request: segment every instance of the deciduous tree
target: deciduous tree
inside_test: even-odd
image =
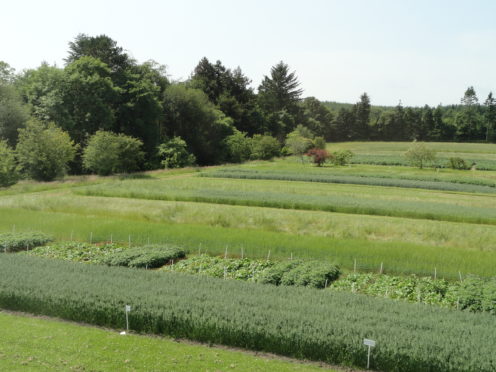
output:
[[[30,120],[25,128],[19,130],[19,139],[16,148],[17,157],[22,170],[30,177],[39,181],[51,181],[66,174],[69,162],[74,159],[76,152],[76,146],[68,134],[68,133],[57,127],[52,123],[46,125],[35,120]]]

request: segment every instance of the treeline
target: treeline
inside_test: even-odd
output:
[[[327,136],[336,141],[363,140],[404,141],[415,140],[430,141],[485,142],[496,142],[496,100],[491,92],[481,105],[473,87],[468,87],[459,105],[453,105],[432,107],[427,105],[420,107],[405,107],[400,103],[395,107],[371,106],[369,97],[365,92],[355,105],[330,102],[323,102],[324,106],[333,112],[334,119]]]
[[[104,173],[131,169],[117,162],[122,159],[129,142],[140,152],[131,163],[140,170],[194,163],[201,165],[277,156],[287,136],[299,126],[310,130],[313,136],[323,138],[327,141],[354,140],[389,140],[496,141],[496,103],[491,93],[483,105],[479,104],[474,89],[469,87],[459,106],[414,108],[398,106],[390,109],[371,106],[369,97],[365,92],[355,105],[333,109],[313,97],[303,98],[297,75],[283,61],[273,66],[256,91],[250,86],[251,80],[238,68],[230,69],[218,61],[214,63],[202,58],[186,82],[171,82],[164,66],[152,61],[140,64],[112,39],[104,35],[94,37],[80,34],[70,44],[64,68],[43,63],[37,68],[16,73],[6,62],[0,62],[0,141],[0,151],[17,148],[20,139],[39,136],[43,133],[41,127],[51,130],[52,146],[64,136],[56,128],[69,135],[72,148],[66,152],[72,174],[98,170],[85,160],[85,150],[92,141],[97,145],[86,157],[102,161],[94,154],[120,148],[123,152],[114,151],[112,156],[102,155],[104,159],[115,158],[113,164],[106,164]],[[19,159],[22,168],[39,166],[25,159]],[[127,140],[122,136],[132,136],[138,143]],[[31,148],[23,145],[24,153],[30,153]],[[106,132],[121,136],[117,140]],[[98,141],[91,138],[98,132]]]

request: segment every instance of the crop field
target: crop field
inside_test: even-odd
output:
[[[332,151],[339,149],[344,149],[353,151],[356,155],[352,161],[353,163],[364,164],[393,165],[408,165],[408,163],[403,155],[408,149],[411,144],[410,142],[346,142],[342,143],[329,145],[328,149]],[[439,142],[432,142],[427,145],[437,151],[437,159],[433,165],[440,167],[446,167],[447,160],[451,157],[459,157],[463,159],[470,165],[475,162],[477,169],[490,170],[496,170],[496,144],[490,144],[457,143]]]
[[[375,370],[415,372],[439,370],[460,371],[492,371],[496,360],[492,350],[495,340],[496,317],[489,314],[474,314],[435,307],[397,302],[355,294],[285,286],[279,287],[181,274],[100,266],[23,256],[18,254],[7,254],[0,257],[0,307],[7,309],[41,314],[118,329],[125,326],[123,311],[127,303],[133,307],[129,315],[129,329],[142,333],[171,335],[175,337],[226,345],[337,364],[364,367],[366,363],[362,337],[374,338],[378,342],[371,366]]]
[[[408,166],[403,155],[410,143],[349,143],[328,144],[329,150],[350,149],[356,154],[351,165],[317,167],[297,157],[204,168],[149,172],[128,176],[100,177],[91,176],[73,177],[50,183],[23,182],[0,192],[0,233],[40,232],[51,236],[52,242],[31,252],[39,256],[110,265],[111,259],[95,258],[120,252],[120,246],[128,248],[130,267],[145,267],[132,256],[144,246],[164,245],[175,247],[165,259],[202,255],[255,260],[261,269],[289,259],[338,265],[342,278],[330,289],[318,289],[264,286],[256,282],[242,283],[197,275],[203,263],[188,269],[186,260],[174,270],[162,269],[152,272],[143,269],[95,268],[94,275],[144,283],[163,281],[164,287],[144,293],[145,284],[129,285],[130,293],[126,294],[111,286],[92,291],[88,283],[88,299],[81,302],[65,284],[53,284],[53,290],[41,291],[42,271],[77,272],[86,279],[86,271],[73,263],[29,257],[22,253],[0,254],[0,264],[16,267],[16,272],[6,273],[0,282],[1,307],[49,315],[116,328],[122,327],[121,319],[106,313],[123,304],[124,299],[144,302],[137,314],[135,331],[168,335],[350,366],[364,367],[359,341],[361,337],[378,337],[383,343],[393,339],[395,344],[379,349],[374,368],[385,371],[448,370],[458,371],[491,370],[496,362],[482,355],[485,347],[494,343],[486,329],[494,329],[494,280],[496,270],[496,145],[439,143],[427,144],[436,148],[441,166],[452,156],[478,160],[476,170],[455,170],[444,167],[419,169]],[[461,326],[477,328],[469,342],[458,355],[432,335],[436,333],[448,339],[460,339]],[[226,324],[214,326],[219,320],[197,302],[209,296],[199,293],[200,287],[218,301],[210,305],[220,313],[231,312]],[[282,322],[290,327],[280,331],[268,297],[279,310],[285,306],[298,310]],[[280,297],[304,297],[308,294],[309,308],[295,302],[282,304]],[[11,283],[25,264],[25,280],[18,278],[19,286],[9,292],[7,282]],[[423,345],[409,359],[401,352],[412,346],[413,338]],[[364,335],[354,328],[357,313],[364,317]],[[100,295],[117,292],[110,304],[101,304]],[[75,243],[60,254],[56,248],[59,241]],[[211,270],[221,279],[224,265],[221,261]],[[439,350],[437,362],[428,356],[428,348]],[[32,250],[28,243],[19,243],[15,250]],[[299,315],[298,324],[309,327],[308,334],[293,324]],[[476,301],[471,296],[477,287],[483,295]],[[401,332],[409,334],[410,342],[399,341]],[[249,308],[234,307],[232,297]],[[334,316],[341,321],[339,328],[328,319]],[[257,296],[265,297],[266,305],[252,300]],[[41,267],[39,272],[28,274],[30,266]],[[95,305],[104,306],[102,312],[90,310]],[[257,330],[262,323],[268,333],[264,335]],[[224,274],[238,280],[235,270]],[[242,329],[253,331],[247,339]],[[195,305],[203,317],[196,318]],[[172,296],[167,304],[160,298]],[[275,317],[264,321],[262,314]],[[389,159],[381,164],[373,159]],[[437,328],[436,323],[446,326],[443,330]],[[86,315],[78,319],[81,308]],[[255,325],[244,324],[250,318]],[[44,295],[49,302],[42,306]]]
[[[295,181],[255,180],[240,180],[197,177],[190,179],[176,179],[151,182],[147,180],[135,180],[123,181],[80,189],[77,193],[82,195],[160,200],[189,201],[218,204],[227,204],[291,209],[318,210],[333,212],[402,217],[488,224],[496,224],[496,209],[492,207],[496,202],[496,194],[481,195],[477,194],[444,192],[435,190],[413,190],[409,188],[379,188],[375,186],[342,184],[326,184]]]

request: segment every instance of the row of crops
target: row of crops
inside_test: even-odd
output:
[[[377,297],[382,297],[476,312],[484,311],[496,315],[496,278],[486,279],[470,276],[459,281],[451,281],[429,277],[405,276],[394,276],[382,274],[364,273],[354,273],[343,275],[338,279],[338,272],[332,269],[332,265],[316,261],[284,261],[276,263],[272,261],[213,257],[206,255],[199,255],[181,261],[174,265],[165,266],[162,270],[210,276],[219,278],[245,280],[263,284],[284,285],[303,285],[318,288],[328,287],[332,290],[365,294]]]
[[[351,160],[351,164],[366,164],[379,165],[402,166],[407,166],[411,165],[406,157],[399,155],[363,154],[355,154]],[[463,160],[468,164],[475,164],[475,167],[480,170],[487,170],[492,171],[496,170],[496,161],[491,159],[471,158],[464,158]],[[449,160],[446,158],[439,158],[431,164],[432,167],[443,168],[449,167]]]
[[[220,169],[215,171],[200,173],[202,177],[228,178],[239,179],[256,179],[311,182],[349,184],[370,185],[376,186],[414,188],[450,191],[480,193],[496,193],[496,183],[488,181],[484,182],[477,180],[473,183],[463,182],[450,182],[439,180],[407,179],[388,177],[367,176],[355,175],[340,175],[325,173],[314,173],[291,171],[262,171],[242,169]]]
[[[282,181],[268,181],[250,180],[248,185],[241,185],[239,180],[197,178],[189,180],[187,184],[183,181],[174,183],[170,182],[123,181],[109,185],[98,185],[81,189],[75,192],[80,195],[107,197],[119,197],[139,199],[200,202],[206,203],[309,210],[386,216],[488,224],[496,224],[496,209],[489,205],[494,202],[492,194],[476,196],[468,195],[464,198],[458,195],[445,193],[440,191],[422,190],[423,194],[419,195],[419,190],[399,189],[390,189],[386,194],[380,188],[357,185],[336,185],[332,188],[322,188],[306,183],[297,183],[290,185]]]
[[[17,255],[3,254],[0,258],[0,304],[2,308],[35,313],[115,328],[124,328],[124,304],[133,306],[129,316],[130,328],[137,332],[164,334],[206,342],[228,345],[345,365],[364,367],[366,363],[366,349],[362,343],[364,337],[375,339],[378,346],[373,350],[371,368],[385,371],[495,371],[496,357],[492,349],[496,341],[496,317],[484,314],[474,314],[415,304],[410,304],[353,294],[292,287],[278,287],[233,280],[222,280],[201,276],[91,265]]]
[[[169,271],[210,276],[219,278],[244,280],[264,284],[292,286],[303,286],[336,290],[422,303],[476,312],[483,311],[496,314],[496,278],[484,279],[473,276],[450,282],[445,280],[430,277],[378,275],[371,273],[354,273],[340,276],[341,272],[337,266],[324,261],[311,261],[291,260],[275,261],[267,259],[260,259],[216,257],[204,254],[191,256],[185,260],[185,251],[176,246],[166,245],[149,245],[131,248],[113,243],[93,244],[78,242],[54,242],[30,250],[25,253],[33,256],[107,265],[151,269],[162,267],[162,271]],[[51,240],[50,236],[40,233],[0,234],[0,247],[10,247],[9,251],[24,250],[23,247],[40,245]]]
[[[324,237],[289,234],[259,230],[255,235],[251,229],[227,228],[194,224],[163,224],[140,220],[110,217],[90,216],[83,216],[66,213],[1,209],[0,220],[4,225],[15,223],[18,231],[40,230],[53,234],[59,241],[69,241],[73,239],[83,242],[125,242],[135,246],[141,246],[149,243],[177,245],[185,249],[187,253],[207,253],[213,255],[223,255],[227,249],[230,257],[266,258],[269,254],[271,259],[284,260],[290,258],[334,262],[344,269],[352,270],[356,267],[359,271],[378,272],[382,266],[384,273],[404,275],[414,274],[422,276],[435,276],[455,280],[461,275],[473,274],[483,277],[493,277],[495,264],[494,243],[490,230],[481,230],[475,225],[472,230],[480,235],[479,245],[474,244],[472,250],[452,247],[428,246],[395,241],[387,242],[378,242],[355,239],[344,240]],[[351,223],[350,228],[360,228]],[[470,230],[463,230],[469,235]]]

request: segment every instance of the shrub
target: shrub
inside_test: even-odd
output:
[[[307,153],[306,156],[312,157],[312,159],[313,163],[320,167],[321,166],[326,162],[326,160],[332,157],[326,150],[322,149],[312,148],[314,149],[310,149]]]
[[[98,174],[103,176],[115,173],[126,173],[139,170],[143,162],[144,154],[141,150],[143,143],[138,139],[122,134],[116,134],[107,131],[99,130],[89,139],[88,144],[83,153],[83,167]]]
[[[257,282],[264,284],[268,284],[279,285],[281,284],[281,280],[284,274],[292,269],[297,266],[301,264],[301,261],[292,260],[290,261],[285,261],[274,264],[273,266],[267,269],[258,277]]]
[[[228,161],[235,163],[240,163],[245,161],[249,159],[251,155],[251,139],[247,137],[245,132],[241,132],[235,129],[233,134],[229,136],[225,139],[228,155]]]
[[[415,142],[408,150],[405,154],[405,156],[410,164],[419,168],[422,169],[425,164],[433,163],[436,159],[436,152],[428,147],[423,143],[417,143]]]
[[[319,149],[326,149],[326,142],[324,138],[325,137],[315,137],[313,141],[313,147]]]
[[[268,135],[263,135],[257,134],[253,136],[251,143],[251,159],[269,160],[280,155],[280,145],[276,138]]]
[[[459,157],[450,157],[447,166],[453,169],[464,170],[469,169],[469,167],[465,161],[465,160]]]
[[[6,187],[10,186],[14,184],[18,181],[19,177],[15,155],[14,150],[9,147],[6,141],[0,140],[0,187]]]
[[[148,245],[146,246],[128,249],[111,254],[104,258],[102,262],[110,266],[122,266],[138,268],[155,268],[160,267],[168,263],[170,260],[185,257],[185,251],[175,246]]]
[[[287,153],[297,156],[301,156],[301,160],[303,163],[303,156],[312,146],[312,140],[298,135],[296,131],[295,131],[288,134],[286,138],[285,144],[286,144],[285,148]]]
[[[4,252],[14,252],[31,249],[35,247],[41,246],[53,240],[53,237],[40,232],[32,232],[28,233],[8,233],[0,234],[0,250]]]
[[[350,150],[343,150],[339,151],[333,152],[331,159],[331,163],[335,165],[342,166],[349,164],[354,155]]]
[[[162,144],[158,148],[158,152],[159,156],[163,159],[160,163],[166,168],[180,168],[193,165],[196,161],[195,156],[189,153],[187,149],[187,145],[185,141],[180,137],[173,137],[173,138]]]
[[[284,273],[279,284],[283,285],[306,286],[317,288],[323,288],[328,285],[339,277],[340,272],[337,266],[323,262],[315,261],[306,261],[293,267],[288,271]]]
[[[19,163],[22,170],[30,177],[39,181],[51,181],[66,174],[69,162],[73,160],[76,154],[77,147],[66,132],[52,124],[46,126],[38,121],[31,120],[24,129],[19,129],[19,138],[16,150]]]

